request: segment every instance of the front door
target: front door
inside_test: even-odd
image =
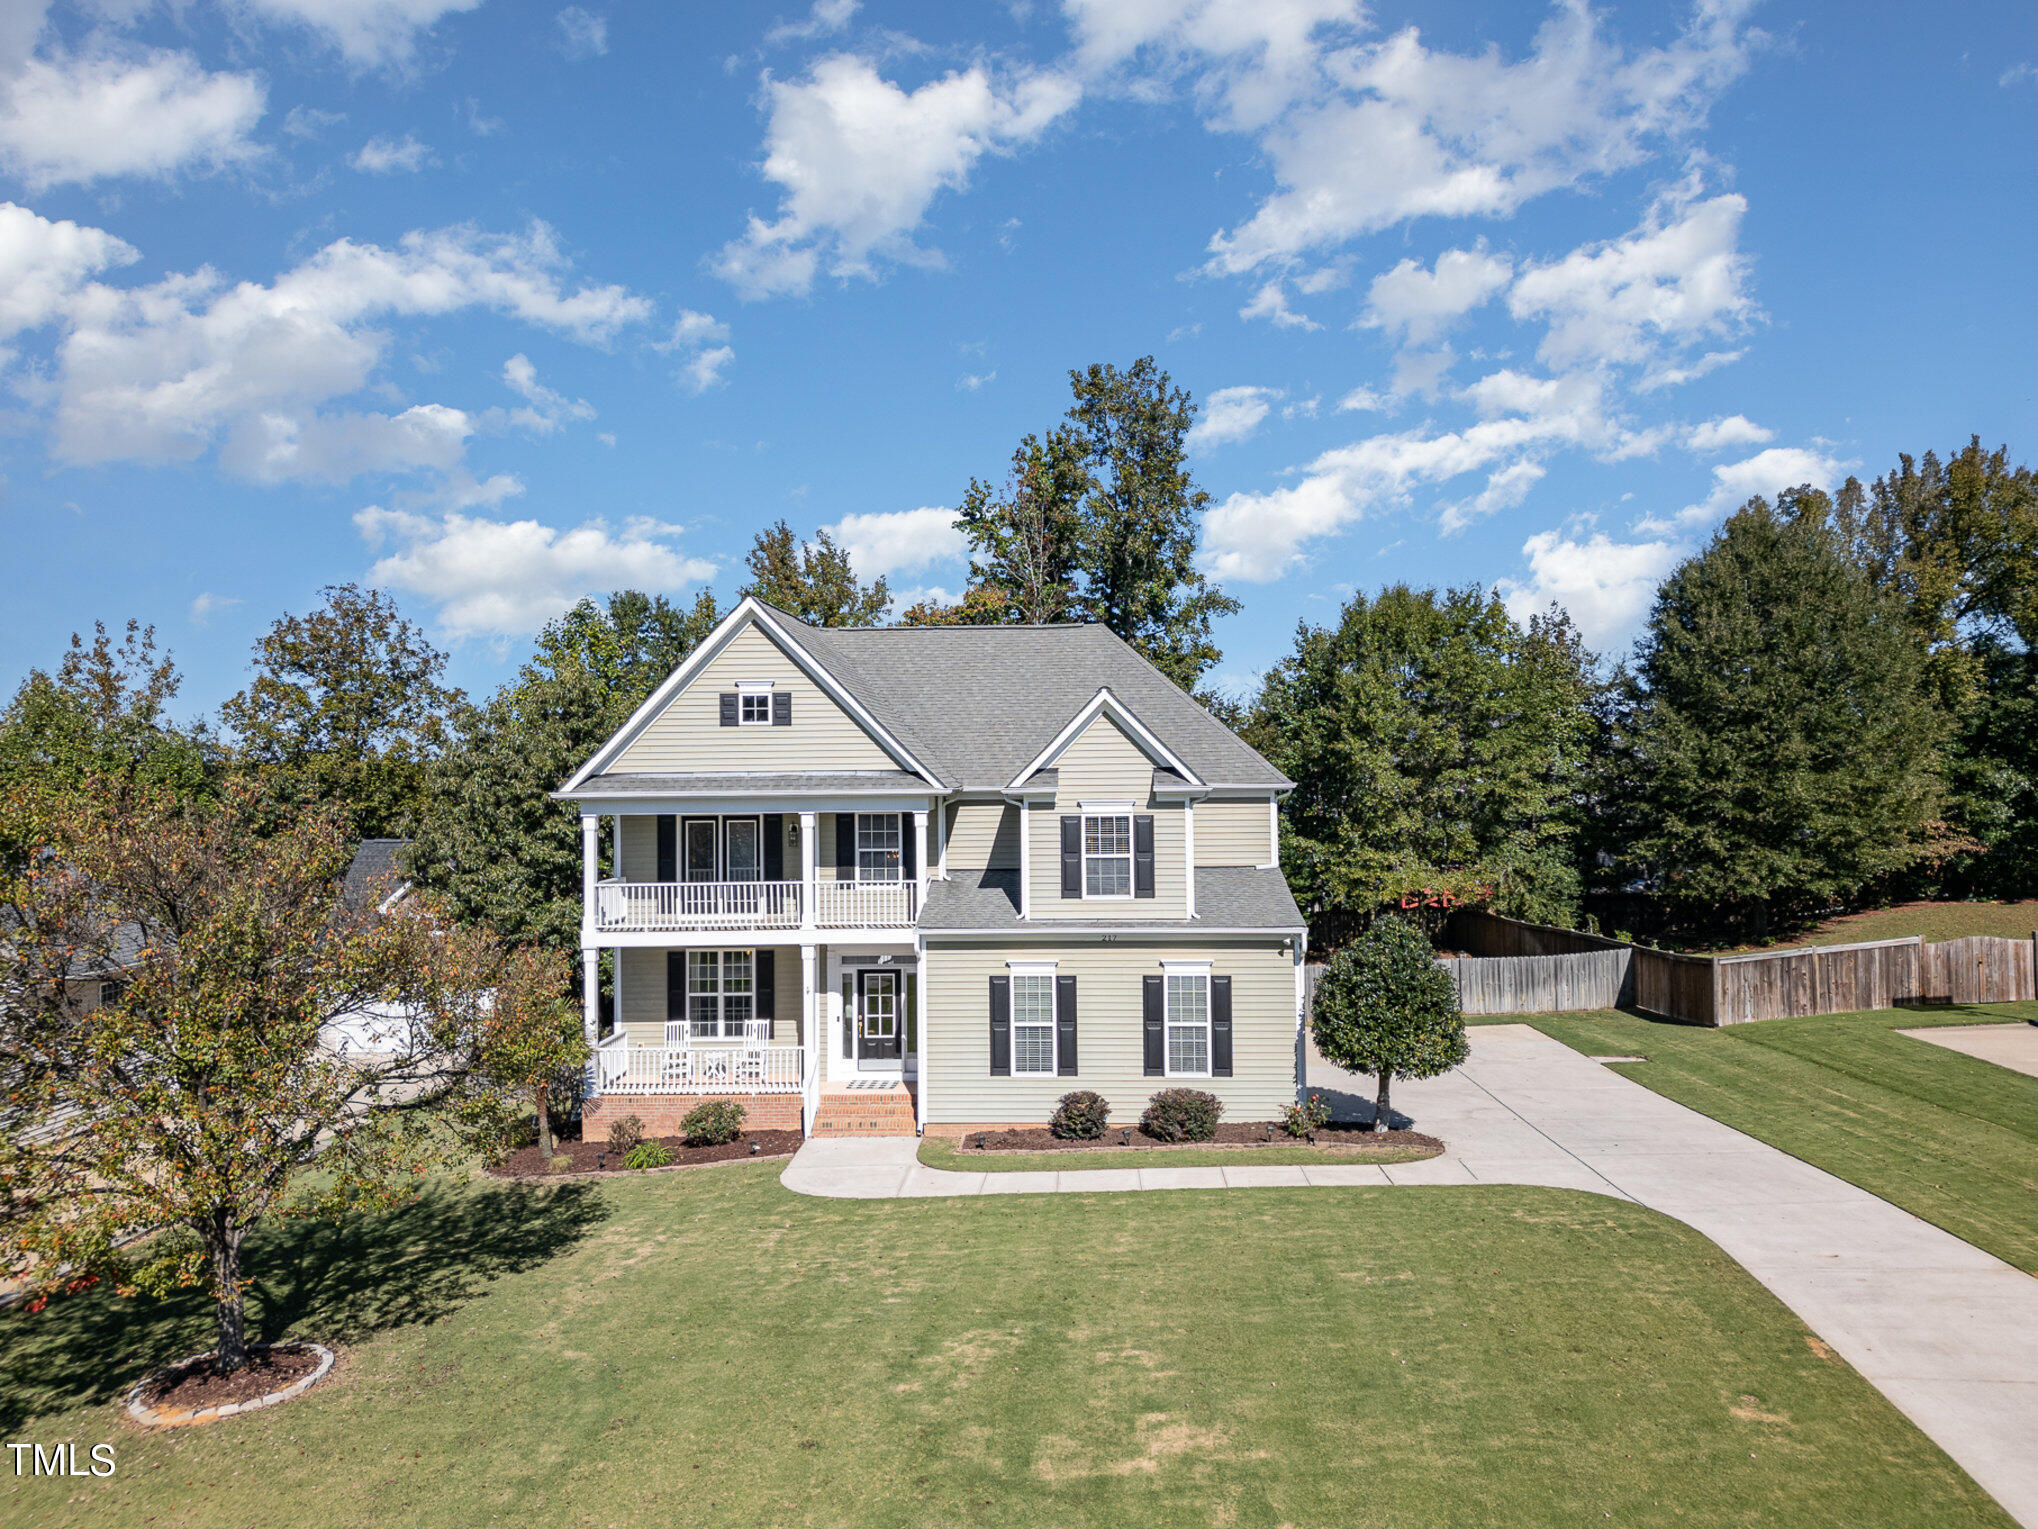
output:
[[[863,1066],[896,1065],[901,1056],[900,1033],[901,1012],[899,972],[891,970],[865,970],[858,973],[857,1060]]]

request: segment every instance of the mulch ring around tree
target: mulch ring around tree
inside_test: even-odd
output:
[[[165,1427],[204,1423],[276,1405],[302,1394],[330,1371],[337,1358],[332,1350],[316,1343],[296,1342],[252,1347],[247,1365],[224,1375],[215,1368],[216,1350],[198,1355],[150,1374],[128,1394],[128,1415],[146,1426]]]
[[[798,1130],[746,1131],[730,1143],[712,1146],[689,1146],[678,1135],[644,1139],[662,1144],[673,1154],[668,1169],[634,1171],[623,1166],[625,1154],[611,1150],[605,1140],[557,1142],[551,1169],[547,1169],[535,1143],[511,1154],[502,1164],[485,1170],[492,1176],[510,1178],[540,1178],[573,1175],[607,1175],[686,1168],[739,1160],[765,1160],[787,1157],[796,1152],[804,1139]]]
[[[1059,1139],[1043,1127],[969,1133],[957,1143],[960,1153],[992,1155],[1047,1152],[1108,1152],[1128,1147],[1146,1150],[1236,1149],[1244,1152],[1260,1148],[1309,1146],[1346,1152],[1356,1159],[1388,1151],[1399,1153],[1412,1149],[1426,1156],[1436,1156],[1446,1149],[1443,1140],[1410,1129],[1375,1133],[1363,1124],[1332,1123],[1303,1138],[1291,1137],[1280,1123],[1219,1123],[1214,1140],[1167,1142],[1150,1136],[1138,1127],[1110,1127],[1102,1139],[1093,1141]]]

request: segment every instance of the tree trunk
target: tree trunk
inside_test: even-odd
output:
[[[239,1234],[222,1228],[207,1236],[217,1299],[217,1352],[215,1367],[220,1373],[233,1373],[246,1365],[249,1359],[245,1326],[245,1301],[240,1279]]]
[[[1384,1067],[1380,1070],[1375,1112],[1371,1129],[1375,1132],[1387,1132],[1391,1127],[1391,1114],[1390,1095],[1392,1070]]]
[[[536,1094],[536,1107],[538,1142],[542,1160],[549,1162],[554,1153],[554,1141],[549,1115],[549,1088],[541,1088]]]

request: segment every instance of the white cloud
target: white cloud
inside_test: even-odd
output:
[[[295,479],[342,483],[365,473],[452,473],[460,464],[474,423],[463,410],[439,404],[424,404],[394,414],[344,411],[325,413],[278,411],[249,414],[232,422],[219,452],[220,467],[230,474],[270,486]]]
[[[1531,266],[1518,277],[1508,301],[1516,320],[1546,319],[1549,327],[1538,353],[1546,363],[1559,367],[1590,363],[1641,365],[1664,360],[1664,352],[1744,329],[1758,314],[1748,290],[1749,264],[1738,248],[1739,227],[1747,205],[1743,197],[1729,193],[1690,205],[1656,204],[1639,230],[1623,238],[1580,248],[1554,262]]]
[[[2038,65],[2028,61],[2023,61],[2006,68],[1998,78],[1999,87],[2008,88],[2025,83],[2038,82]]]
[[[1392,407],[1392,401],[1368,386],[1359,386],[1346,393],[1336,404],[1337,411],[1382,412]]]
[[[306,141],[317,137],[326,129],[347,121],[347,114],[301,105],[291,107],[280,124],[284,133],[293,138]]]
[[[207,591],[202,592],[191,601],[188,611],[188,618],[192,625],[203,628],[208,625],[212,615],[216,612],[243,604],[240,597],[226,597]]]
[[[188,53],[153,50],[122,57],[61,55],[20,59],[0,81],[0,165],[35,191],[62,184],[87,184],[118,176],[164,177],[185,169],[219,169],[247,162],[260,153],[250,136],[265,107],[265,89],[252,74],[207,72]]]
[[[273,22],[298,25],[320,36],[352,63],[363,66],[400,66],[412,59],[419,37],[447,15],[477,9],[482,0],[238,0],[239,4]]]
[[[1741,445],[1766,443],[1773,438],[1773,432],[1751,421],[1740,413],[1702,422],[1689,428],[1684,443],[1691,452],[1703,454]]]
[[[607,19],[578,5],[571,5],[558,12],[555,20],[561,34],[560,47],[565,57],[578,61],[605,55],[609,52]]]
[[[960,562],[967,557],[967,540],[954,523],[955,511],[945,507],[923,507],[907,511],[851,514],[827,529],[831,537],[848,551],[858,576],[866,580],[879,576],[922,570],[934,564]]]
[[[1849,465],[1820,450],[1800,447],[1772,447],[1742,460],[1713,467],[1713,486],[1706,498],[1667,517],[1645,517],[1637,523],[1640,530],[1658,533],[1676,528],[1689,529],[1707,526],[1728,514],[1755,495],[1772,496],[1780,490],[1807,484],[1826,489],[1841,479]]]
[[[981,373],[964,373],[957,378],[956,389],[963,391],[976,392],[995,380],[997,375],[996,369]]]
[[[1009,152],[1036,139],[1079,98],[1075,81],[1055,73],[1022,73],[1000,82],[981,65],[934,80],[909,93],[881,77],[870,60],[841,53],[816,62],[805,80],[766,82],[769,116],[762,173],[784,191],[778,217],[771,222],[752,215],[746,234],[722,247],[711,263],[746,299],[807,292],[817,274],[875,279],[883,261],[928,262],[940,257],[915,245],[912,236],[940,191],[962,188],[984,154]]]
[[[1511,616],[1523,623],[1555,602],[1568,612],[1588,645],[1603,653],[1627,645],[1652,606],[1658,584],[1687,550],[1667,539],[1619,543],[1598,532],[1585,539],[1553,529],[1530,537],[1521,549],[1529,565],[1526,579],[1502,578],[1495,586]]]
[[[1322,327],[1307,316],[1290,308],[1282,282],[1277,279],[1263,284],[1238,312],[1239,318],[1247,320],[1265,318],[1279,328],[1294,328],[1311,331]]]
[[[1255,433],[1270,411],[1271,405],[1283,396],[1282,390],[1250,385],[1219,388],[1203,399],[1200,417],[1185,436],[1185,446],[1192,452],[1206,451],[1217,446],[1246,440]]]
[[[798,22],[779,22],[766,32],[763,43],[768,47],[809,40],[843,31],[860,8],[859,0],[816,0],[807,16]]]
[[[358,171],[371,174],[416,173],[434,160],[429,146],[407,132],[401,139],[384,136],[373,137],[350,158],[349,163]]]
[[[678,378],[696,395],[723,382],[722,372],[736,359],[733,347],[727,343],[730,338],[729,326],[708,314],[689,309],[682,309],[668,340],[653,348],[677,354],[682,358]]]
[[[1512,272],[1509,260],[1479,250],[1451,249],[1440,255],[1430,269],[1409,258],[1371,280],[1360,327],[1382,329],[1398,344],[1428,345],[1444,335],[1460,317],[1483,304],[1508,284]]]
[[[68,221],[52,221],[14,203],[0,203],[0,341],[52,322],[62,316],[89,279],[110,268],[131,264],[140,257],[136,249],[106,231]]]
[[[435,518],[371,505],[354,515],[354,523],[372,552],[392,543],[394,549],[375,563],[369,576],[376,585],[410,591],[435,604],[441,628],[454,640],[476,637],[507,638],[526,634],[568,609],[583,596],[623,587],[670,593],[713,576],[713,563],[687,556],[673,543],[681,528],[646,520],[631,520],[616,530],[598,518],[566,531],[530,519],[504,522],[451,513]]]
[[[553,434],[565,420],[586,421],[596,417],[596,410],[586,400],[572,400],[538,381],[535,367],[523,353],[517,353],[505,362],[502,375],[505,386],[526,400],[526,407],[511,411],[506,418],[507,424],[537,434]]]
[[[1450,503],[1441,507],[1439,518],[1440,534],[1453,535],[1476,521],[1487,518],[1501,510],[1518,507],[1533,488],[1546,474],[1546,469],[1532,459],[1513,463],[1490,474],[1484,489],[1471,499]]]
[[[1367,45],[1326,47],[1313,62],[1331,85],[1317,89],[1300,62],[1285,76],[1295,93],[1263,105],[1268,127],[1259,141],[1279,185],[1249,219],[1210,240],[1211,270],[1232,275],[1284,264],[1310,251],[1422,217],[1507,217],[1529,199],[1638,163],[1701,122],[1712,97],[1745,68],[1747,40],[1739,25],[1747,0],[1701,4],[1691,25],[1674,43],[1629,55],[1599,34],[1596,18],[1583,4],[1566,4],[1539,30],[1528,56],[1509,63],[1496,48],[1470,55],[1431,50],[1413,27]]]

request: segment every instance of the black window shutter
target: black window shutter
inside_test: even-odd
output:
[[[754,952],[754,994],[753,1007],[754,1017],[763,1020],[775,1020],[775,950],[761,949]]]
[[[783,814],[765,814],[762,818],[762,845],[763,876],[766,881],[784,880],[784,835]]]
[[[686,952],[682,950],[667,951],[666,970],[666,985],[667,989],[666,1016],[669,1021],[680,1021],[686,1019]]]
[[[1078,816],[1062,816],[1060,820],[1060,846],[1061,894],[1063,898],[1081,899],[1084,893],[1082,854],[1082,819]]]
[[[1152,815],[1137,815],[1133,822],[1133,850],[1134,895],[1138,898],[1152,898],[1156,897],[1155,878],[1155,848],[1154,819]]]
[[[856,843],[856,813],[837,813],[836,821],[835,864],[838,879],[851,880],[855,878],[857,866]]]
[[[673,815],[658,815],[656,830],[656,879],[661,882],[673,882],[678,880],[677,847],[677,818]]]
[[[1008,975],[994,975],[989,978],[989,1073],[993,1076],[1007,1076],[1011,1075],[1010,992],[1010,979]]]
[[[1232,977],[1213,975],[1210,980],[1211,1063],[1213,1076],[1230,1077],[1233,1073],[1232,1002]]]
[[[1078,1073],[1077,1026],[1077,979],[1073,976],[1058,976],[1056,1009],[1057,1027],[1057,1073],[1063,1076],[1074,1076]]]
[[[789,692],[775,691],[772,697],[772,725],[778,727],[790,727],[792,719],[791,714],[791,696]]]
[[[1148,975],[1143,978],[1143,1073],[1147,1076],[1162,1076],[1165,1070],[1164,1001],[1163,977],[1156,975]]]
[[[901,813],[899,817],[901,853],[901,874],[903,880],[914,880],[917,876],[914,822],[911,814]]]
[[[719,722],[721,727],[734,727],[738,725],[738,695],[734,692],[726,692],[719,695]]]

